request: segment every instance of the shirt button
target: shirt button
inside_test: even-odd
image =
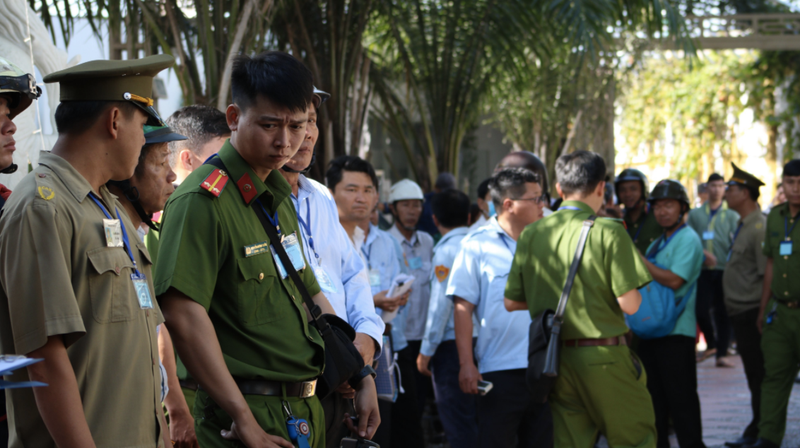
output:
[[[786,296],[790,295],[789,294],[789,292],[787,291],[783,294]]]
[[[262,274],[261,272],[258,277],[259,280],[263,280],[264,276],[263,272]]]
[[[787,260],[788,260],[788,256],[784,256],[784,259]]]

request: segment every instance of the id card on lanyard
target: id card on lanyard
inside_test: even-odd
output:
[[[310,262],[314,273],[321,290],[325,293],[333,294],[338,293],[338,289],[330,277],[322,266],[321,262],[321,258],[316,250],[311,227],[310,203],[306,203],[306,219],[304,220],[300,213],[300,203],[298,200],[297,214],[298,222],[301,226],[301,233],[307,243],[308,248],[310,253],[314,254],[314,260]]]
[[[708,225],[707,230],[702,233],[702,238],[706,243],[708,252],[713,252],[713,242],[715,234],[714,229],[717,217],[721,214],[725,214],[725,206],[723,202],[716,210],[712,210],[708,204],[704,205],[709,216],[709,221]]]
[[[277,210],[272,217],[260,201],[261,200],[255,200],[262,209],[267,218],[275,228],[278,236],[283,247],[292,263],[294,269],[298,272],[305,268],[305,262],[299,244],[297,237],[296,232],[289,235],[283,235],[280,228],[279,220]],[[284,279],[288,277],[288,272],[281,261],[277,252],[271,244],[270,248],[281,278]]]
[[[784,241],[780,242],[779,249],[779,254],[782,256],[788,256],[792,255],[793,251],[793,242],[791,238],[792,232],[797,222],[799,216],[792,219],[793,222],[791,228],[787,225],[790,223],[788,217],[784,217],[785,231],[784,237]]]
[[[125,226],[122,223],[117,209],[115,209],[117,219],[113,219],[109,212],[96,195],[92,192],[90,196],[107,218],[103,220],[104,226],[104,231],[108,247],[124,247],[134,267],[134,272],[130,276],[132,282],[135,289],[138,301],[141,309],[151,309],[154,307],[151,292],[147,282],[146,276],[138,270],[136,262],[132,252],[130,243]],[[121,233],[121,244],[119,244],[119,233]]]

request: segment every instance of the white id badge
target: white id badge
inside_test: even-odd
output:
[[[705,240],[713,240],[715,235],[714,231],[704,231],[702,235],[704,241]]]
[[[141,309],[153,309],[153,304],[152,297],[150,291],[145,275],[140,273],[133,273],[131,276],[136,292]]]
[[[332,281],[330,277],[326,272],[321,266],[314,266],[313,269],[316,278],[321,290],[325,293],[335,294],[339,292],[335,285]]]
[[[305,263],[299,243],[295,232],[282,238],[282,245],[297,272],[305,268]],[[272,251],[273,257],[279,269],[281,278],[284,279],[288,277],[288,273],[281,262],[279,257],[274,248],[270,246]]]
[[[782,256],[787,256],[792,255],[792,250],[793,246],[792,241],[784,241],[780,243],[779,250],[779,254]]]
[[[119,219],[103,219],[103,224],[107,247],[123,247],[123,241],[122,234],[121,223]]]
[[[370,269],[368,275],[369,273],[369,282],[371,287],[380,287],[381,283],[381,281],[380,272],[376,269]]]

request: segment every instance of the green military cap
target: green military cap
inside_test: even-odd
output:
[[[151,144],[187,140],[187,137],[174,131],[168,126],[154,126],[146,125],[144,128],[145,137],[146,141],[145,145]]]
[[[765,185],[763,182],[751,174],[741,169],[733,163],[731,163],[734,171],[732,176],[727,183],[729,185],[739,185],[747,187],[753,189],[757,191],[759,187]]]
[[[141,109],[162,125],[163,121],[153,107],[152,90],[153,78],[161,71],[173,65],[175,61],[172,56],[161,54],[134,60],[101,60],[91,61],[52,73],[44,77],[44,83],[60,82],[60,101],[129,101]]]

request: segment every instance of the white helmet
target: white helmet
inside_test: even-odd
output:
[[[424,200],[424,196],[422,190],[417,183],[414,182],[409,179],[404,179],[392,185],[390,192],[389,199],[389,203],[392,203],[403,200]]]

